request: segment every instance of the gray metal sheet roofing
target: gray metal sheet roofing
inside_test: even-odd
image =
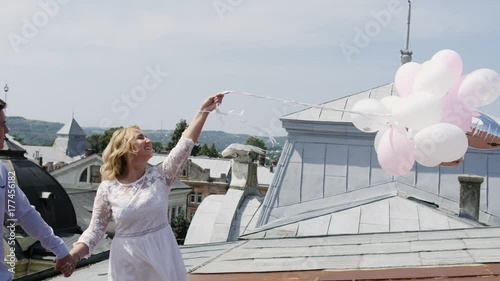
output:
[[[470,264],[500,262],[500,228],[481,228],[445,230],[345,235],[333,235],[318,237],[263,239],[259,239],[213,244],[195,245],[181,248],[187,271],[196,274],[252,272],[266,272],[312,270],[332,270],[385,268],[425,266],[437,266]],[[107,280],[107,269],[108,261],[104,261],[78,270],[72,275],[71,280],[79,281],[96,280],[94,281]],[[61,276],[52,280],[68,280]]]
[[[57,133],[59,135],[74,135],[72,136],[78,135],[85,136],[86,134],[85,132],[76,121],[73,117],[69,122],[64,125]]]
[[[331,270],[352,269],[384,268],[418,266],[434,266],[468,264],[500,261],[500,228],[476,228],[468,229],[410,232],[384,233],[347,235],[336,235],[311,238],[312,237],[300,238],[254,239],[231,250],[198,269],[194,273],[265,272],[276,271],[315,270],[327,269]]]
[[[397,196],[393,196],[380,200],[376,199],[369,203],[363,203],[359,205],[354,205],[339,206],[338,211],[332,210],[327,215],[305,218],[300,217],[295,220],[288,219],[278,220],[269,225],[246,232],[240,237],[244,239],[261,238],[298,237],[306,237],[341,234],[355,234],[387,232],[458,229],[469,228],[480,226],[477,222],[455,216],[433,206]]]

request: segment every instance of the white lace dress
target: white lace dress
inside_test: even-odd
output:
[[[82,235],[78,242],[86,243],[91,253],[101,240],[111,219],[116,223],[115,235],[110,252],[108,280],[123,281],[133,280],[152,281],[186,281],[186,273],[185,266],[173,233],[168,221],[168,196],[172,184],[183,167],[189,156],[194,144],[191,140],[182,138],[181,139],[162,164],[147,170],[143,177],[133,183],[123,184],[115,180],[102,182],[98,188],[94,204],[92,217],[89,227]]]

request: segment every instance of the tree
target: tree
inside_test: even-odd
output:
[[[206,143],[204,143],[201,147],[197,155],[200,156],[204,155],[205,156],[209,156],[209,154],[210,152],[208,147]]]
[[[100,152],[99,149],[100,145],[99,144],[99,134],[94,134],[92,135],[91,135],[86,138],[89,145],[89,149],[90,149],[96,152],[96,153]]]
[[[97,134],[91,135],[87,137],[87,141],[89,145],[89,148],[93,150],[97,153],[102,153],[110,141],[111,138],[114,132],[124,127],[114,127],[107,130],[102,134]]]
[[[266,146],[263,140],[251,136],[246,139],[245,144],[250,145],[252,145],[256,147],[262,148],[263,150],[267,150]],[[249,155],[252,161],[259,159],[259,154],[255,152],[250,152]]]
[[[209,149],[206,143],[202,145],[197,155],[197,156],[201,156],[202,155],[207,156],[211,158],[219,158],[220,156],[216,148],[215,149],[215,145],[213,142]]]
[[[186,121],[187,120],[181,119],[179,123],[176,124],[176,127],[173,132],[170,140],[167,144],[165,148],[167,151],[171,151],[176,145],[180,139],[182,135],[182,134],[188,126],[188,125]],[[199,145],[196,145],[193,149],[191,153],[192,156],[197,155],[197,154],[199,150]]]
[[[25,144],[24,141],[24,137],[22,137],[16,134],[10,134],[12,138],[21,144]]]
[[[171,224],[174,234],[179,245],[183,245],[188,230],[190,225],[190,222],[186,219],[184,210],[180,212],[179,212]]]
[[[163,150],[163,146],[161,142],[152,142],[152,148],[154,152],[159,153]]]
[[[214,143],[212,143],[211,147],[209,149],[209,157],[215,158],[219,158],[220,156],[220,155],[216,148]]]
[[[188,126],[188,125],[185,119],[181,119],[179,123],[176,124],[176,127],[173,132],[170,140],[166,145],[166,147],[165,147],[167,151],[171,151],[176,145],[181,138],[182,134]]]

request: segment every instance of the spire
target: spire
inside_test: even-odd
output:
[[[408,0],[409,7],[408,14],[407,28],[406,41],[405,48],[400,50],[401,54],[401,63],[404,64],[411,61],[412,59],[412,54],[413,54],[411,50],[409,50],[409,42],[410,30],[411,10],[411,0]]]

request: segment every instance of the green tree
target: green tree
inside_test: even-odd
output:
[[[190,225],[190,222],[186,219],[184,210],[181,212],[176,216],[171,224],[173,232],[179,245],[183,245],[184,243],[185,238]]]
[[[167,151],[171,151],[176,145],[180,139],[182,135],[182,134],[188,126],[188,125],[185,119],[181,119],[179,123],[176,124],[176,127],[173,132],[171,136],[170,140],[166,145],[166,147],[165,147]]]
[[[154,152],[159,153],[163,150],[163,146],[161,142],[152,142],[152,148]]]
[[[16,134],[10,134],[14,140],[15,140],[21,144],[25,144],[24,141],[24,137],[22,137]]]
[[[205,156],[209,156],[209,154],[210,152],[208,147],[206,143],[204,143],[201,147],[197,155],[200,156],[204,155]]]
[[[267,150],[266,146],[263,140],[251,136],[246,139],[245,144],[250,145],[261,148],[264,150]],[[253,162],[259,158],[259,154],[255,152],[251,152],[250,151],[249,156]]]
[[[182,135],[182,134],[188,126],[188,124],[185,119],[181,119],[179,123],[176,124],[176,127],[172,133],[170,141],[166,144],[165,148],[167,151],[171,151],[176,145],[180,139]],[[193,149],[191,153],[192,156],[197,155],[199,151],[199,145],[196,145]]]
[[[114,132],[119,129],[123,128],[124,127],[114,127],[107,130],[102,134],[97,134],[91,135],[87,137],[87,141],[89,145],[89,148],[93,150],[97,153],[102,153],[108,144]]]
[[[211,147],[209,149],[209,157],[214,158],[219,158],[220,156],[220,155],[216,148],[214,143],[212,143]]]

